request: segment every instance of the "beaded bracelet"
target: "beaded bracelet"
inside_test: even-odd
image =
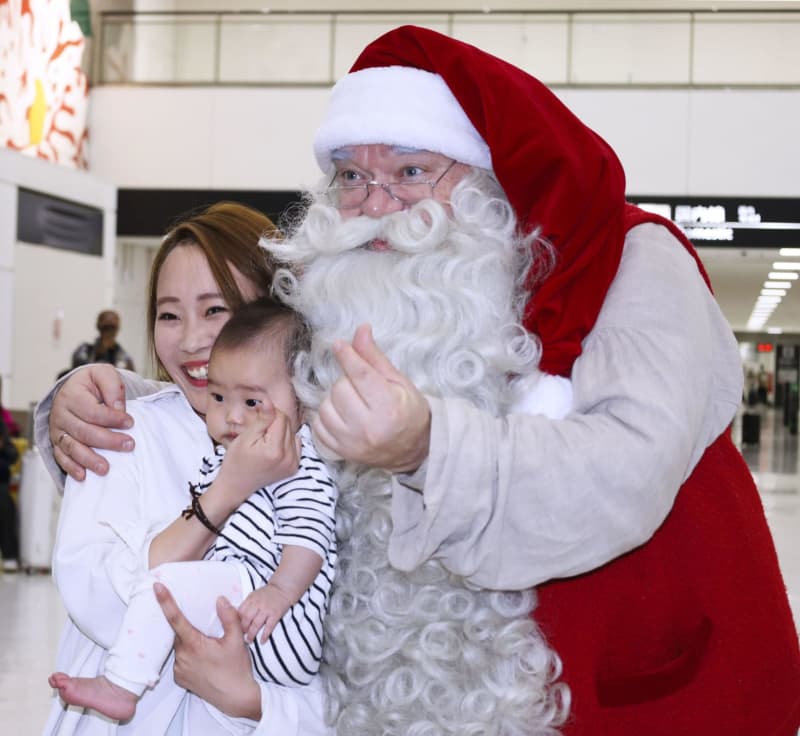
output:
[[[201,524],[218,537],[222,532],[209,520],[201,506],[199,501],[201,494],[197,491],[195,486],[189,483],[189,491],[192,497],[192,500],[189,506],[181,512],[181,516],[187,520],[196,517]]]

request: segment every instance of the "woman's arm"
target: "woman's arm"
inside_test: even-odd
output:
[[[476,584],[491,588],[521,588],[590,570],[647,541],[668,514],[678,490],[707,447],[731,423],[741,397],[741,368],[736,342],[690,256],[664,228],[644,224],[630,233],[620,270],[573,371],[574,409],[563,421],[517,414],[496,420],[463,401],[430,399],[432,413],[430,453],[426,465],[417,475],[393,477],[393,533],[388,552],[393,565],[410,570],[432,556]]]

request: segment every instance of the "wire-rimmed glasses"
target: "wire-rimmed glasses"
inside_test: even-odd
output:
[[[384,190],[391,198],[404,204],[412,204],[431,196],[436,187],[457,162],[452,159],[448,166],[435,180],[421,181],[400,181],[381,183],[374,180],[352,184],[333,184],[341,172],[336,172],[325,193],[330,204],[338,209],[350,209],[357,208],[367,200],[370,195],[372,187],[378,187]]]

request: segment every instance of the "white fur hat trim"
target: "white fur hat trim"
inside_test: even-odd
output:
[[[332,152],[343,147],[367,144],[385,144],[439,153],[465,164],[492,169],[490,149],[472,124],[441,76],[411,67],[393,66],[368,68],[346,75],[334,87],[325,117],[315,136],[314,151],[318,164],[325,173],[330,169]]]

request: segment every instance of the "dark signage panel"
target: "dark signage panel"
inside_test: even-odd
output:
[[[193,212],[198,212],[218,201],[233,201],[250,206],[262,212],[278,224],[283,212],[301,201],[301,193],[296,191],[218,190],[170,190],[148,189],[119,189],[117,204],[117,234],[121,236],[161,236],[177,222]]]
[[[678,225],[695,246],[712,247],[763,248],[800,247],[800,199],[792,198],[724,197],[689,197],[629,195],[628,199],[633,203],[667,217]]]
[[[746,248],[775,248],[791,246],[800,247],[800,199],[787,198],[717,197],[693,197],[628,195],[629,201],[659,213],[676,223],[696,246],[712,246]],[[117,234],[132,236],[161,236],[178,220],[215,202],[223,200],[236,201],[256,208],[280,224],[281,215],[302,202],[302,192],[287,190],[190,190],[120,189],[118,193]]]
[[[17,240],[33,244],[74,251],[91,255],[102,255],[103,229],[103,213],[100,209],[53,197],[49,195],[20,188],[18,192],[17,219]]]

